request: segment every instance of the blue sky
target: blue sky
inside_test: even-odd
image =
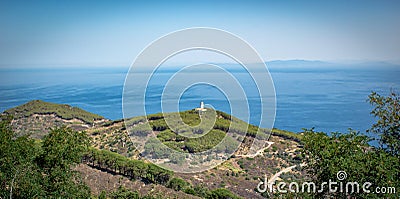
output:
[[[180,29],[194,27],[211,27],[226,30],[248,41],[259,53],[265,61],[297,59],[331,61],[383,61],[400,63],[400,1],[241,1],[144,1],[140,2],[130,1],[44,1],[0,1],[0,67],[28,66],[129,66],[134,59],[149,43],[166,34]]]

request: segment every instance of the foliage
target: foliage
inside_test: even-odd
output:
[[[139,124],[147,122],[146,121],[146,117],[142,116],[136,116],[138,117],[129,118],[124,120],[125,121],[125,125],[128,127]],[[123,121],[123,120],[122,118],[121,121]],[[118,119],[117,121],[119,121]]]
[[[209,199],[239,199],[242,197],[239,197],[228,190],[223,188],[219,188],[219,189],[212,190],[206,198]]]
[[[272,135],[273,135],[284,138],[284,139],[295,140],[293,141],[301,142],[301,141],[303,137],[303,135],[301,134],[290,132],[291,131],[282,130],[274,128],[272,130]]]
[[[120,186],[116,191],[110,193],[109,195],[111,199],[158,199],[162,197],[148,196],[140,196],[138,192],[136,191],[131,191],[127,189],[124,187]]]
[[[184,190],[184,189],[188,188],[190,184],[182,179],[180,178],[173,178],[167,183],[167,187],[175,190],[176,191]]]
[[[375,106],[371,113],[374,116],[378,118],[378,120],[372,127],[369,131],[375,133],[380,136],[379,140],[382,148],[383,148],[388,152],[392,154],[397,155],[400,159],[400,100],[399,95],[392,91],[387,97],[379,95],[375,92],[369,95],[368,101]]]
[[[27,136],[15,137],[15,133],[10,129],[9,125],[10,119],[0,121],[0,197],[3,198],[63,198],[87,198],[91,195],[88,187],[81,182],[80,177],[77,173],[71,170],[71,166],[79,162],[81,153],[85,148],[88,142],[87,138],[84,133],[78,133],[65,128],[57,129],[52,130],[41,145],[36,142]],[[80,139],[81,141],[75,140],[73,142],[67,140],[72,138]]]
[[[201,185],[197,185],[195,186],[191,186],[183,190],[185,193],[197,196],[204,198],[210,194],[210,193],[209,189]]]
[[[218,130],[212,130],[203,136],[196,138],[187,138],[185,142],[186,150],[191,153],[200,152],[207,150],[215,146],[222,141],[222,140],[225,136],[225,132]]]
[[[244,135],[255,136],[259,130],[267,135],[269,132],[264,129],[260,129],[254,125],[250,125],[245,122],[227,114],[216,110],[217,117],[212,130],[206,133],[203,133],[207,131],[201,125],[194,127],[195,125],[199,125],[201,121],[199,114],[194,110],[180,112],[179,115],[171,114],[166,115],[172,118],[180,116],[182,119],[183,123],[175,122],[179,120],[173,120],[174,131],[166,124],[163,113],[153,114],[148,116],[150,126],[151,126],[154,131],[159,131],[157,138],[166,145],[171,148],[178,151],[192,153],[206,151],[218,145],[226,136],[226,141],[218,146],[217,151],[231,153],[236,149],[238,144],[236,140],[229,136],[227,138],[225,133],[229,132],[235,134]],[[150,139],[145,147],[145,151],[152,151],[153,158],[168,158],[168,150],[161,146],[156,142]],[[207,113],[213,113],[210,111],[201,116],[209,119],[215,116]],[[194,138],[189,138],[188,134],[205,134]],[[188,124],[191,128],[184,126]]]
[[[42,179],[40,169],[35,162],[39,152],[39,150],[34,141],[26,136],[16,138],[14,133],[9,126],[10,118],[4,118],[0,123],[0,198],[9,198],[13,197],[18,198],[29,198],[43,196],[44,192],[41,188]]]
[[[161,142],[174,141],[179,142],[184,140],[185,138],[184,136],[180,136],[180,135],[175,133],[168,129],[169,130],[165,130],[161,132],[157,135],[157,137]]]
[[[46,176],[44,189],[53,195],[61,197],[84,197],[90,193],[87,187],[80,179],[78,172],[71,170],[71,166],[80,163],[82,155],[86,151],[90,141],[85,132],[77,132],[65,127],[57,129],[53,129],[49,134],[44,137],[42,145],[42,152],[38,159],[38,164],[39,164]]]
[[[355,181],[363,183],[366,182],[375,182],[376,179],[382,179],[383,177],[381,171],[375,166],[380,163],[376,158],[376,152],[372,150],[368,144],[369,139],[365,136],[353,131],[346,134],[333,133],[331,137],[322,132],[315,132],[312,130],[307,130],[304,135],[304,151],[306,155],[305,163],[307,162],[306,170],[315,184],[320,186],[324,182],[329,182],[329,180],[338,181],[336,176],[339,171],[345,171],[349,176],[346,181],[351,182]],[[328,189],[324,189],[324,192],[315,194],[319,197],[327,196],[331,195],[337,197],[346,197],[346,193],[328,193]],[[388,162],[383,165],[383,169],[388,169],[392,163]],[[361,193],[354,193],[350,196],[359,197],[363,197]],[[384,180],[376,183],[382,185],[386,184]]]
[[[203,198],[210,199],[239,199],[242,197],[240,197],[228,190],[224,188],[217,188],[219,189],[210,190],[207,188],[201,185],[198,185],[194,186],[189,186],[184,189],[182,189],[185,193],[189,194]]]
[[[72,119],[76,118],[81,120],[88,124],[92,124],[94,120],[104,119],[103,117],[83,110],[79,108],[64,104],[58,104],[46,102],[39,100],[34,100],[27,103],[17,107],[6,110],[5,112],[16,117],[25,117],[29,116],[33,114],[55,114],[60,117],[64,119]]]
[[[183,122],[188,125],[191,126],[196,126],[200,124],[201,120],[200,116],[199,115],[196,111],[192,110],[188,110],[190,111],[179,112],[180,117],[181,117]]]
[[[154,158],[159,159],[168,158],[169,156],[173,151],[172,150],[174,149],[171,149],[164,145],[160,144],[158,140],[155,138],[150,138],[145,144],[144,149],[146,150],[142,153],[145,155],[151,155],[153,159]]]
[[[150,134],[151,132],[149,128],[148,129],[148,124],[144,123],[140,124],[136,124],[134,127],[130,128],[130,136],[134,135],[135,136],[145,137],[146,136]]]
[[[164,185],[169,188],[204,198],[238,198],[236,195],[225,189],[219,189],[211,191],[204,187],[200,186],[194,186],[180,178],[172,178],[173,172],[161,168],[155,165],[138,160],[132,160],[116,153],[105,150],[99,150],[91,147],[83,157],[83,161],[88,164],[106,171],[126,176],[132,179],[137,179],[142,180],[147,183],[155,183]],[[152,196],[146,196],[140,197],[137,192],[132,192],[121,187],[110,195],[111,198],[156,198]]]
[[[49,134],[44,137],[42,144],[43,153],[41,155],[40,159],[43,167],[52,168],[61,167],[59,168],[66,169],[71,165],[75,163],[79,163],[83,154],[87,149],[89,145],[90,141],[86,133],[84,132],[77,132],[65,127],[60,128],[52,130]]]
[[[226,133],[222,131],[218,130],[212,130],[206,134],[200,137],[196,138],[189,138],[181,136],[169,130],[166,130],[158,134],[157,138],[167,146],[160,145],[155,138],[151,138],[146,142],[145,147],[145,153],[152,154],[152,158],[168,158],[173,150],[192,153],[205,151],[217,146],[216,150],[219,152],[226,152],[231,153],[235,150],[238,143],[236,140],[230,137],[226,137]]]
[[[98,168],[129,177],[132,179],[139,179],[144,181],[148,183],[166,184],[169,180],[173,173],[170,171],[161,168],[155,165],[138,160],[132,160],[121,155],[107,150],[99,150],[94,148],[90,148],[87,153],[83,157],[83,161],[94,167]]]
[[[372,183],[373,187],[379,186],[394,187],[398,190],[400,189],[399,171],[400,167],[399,161],[397,157],[391,155],[380,149],[376,149],[368,145],[369,138],[351,130],[348,134],[333,133],[331,137],[322,132],[315,132],[312,130],[307,130],[303,139],[304,143],[304,152],[306,155],[306,171],[316,185],[320,185],[324,182],[329,182],[329,180],[338,181],[337,174],[340,171],[345,171],[348,177],[342,183],[353,182],[359,182],[361,185],[366,182]],[[371,198],[390,197],[390,194],[386,195],[373,193],[365,193],[361,191],[358,193],[328,193],[327,188],[321,193],[315,193],[316,197],[331,196],[340,198],[350,196],[360,198]]]
[[[113,199],[139,199],[140,197],[138,193],[139,192],[133,192],[128,190],[124,187],[120,186],[116,191],[110,193],[110,198]]]
[[[259,129],[255,126],[247,123],[239,119],[232,116],[228,116],[228,114],[218,111],[217,112],[219,117],[217,119],[215,124],[214,125],[214,129],[218,129],[222,131],[234,133],[242,135],[246,134],[250,136],[255,137]]]
[[[371,114],[379,119],[369,131],[376,133],[379,137],[380,147],[375,147],[368,144],[372,139],[355,131],[350,130],[348,134],[333,133],[329,136],[322,132],[314,132],[313,129],[305,131],[303,139],[304,145],[305,161],[307,164],[306,169],[307,173],[316,184],[319,185],[330,180],[339,181],[336,174],[340,171],[344,171],[348,174],[343,183],[352,182],[357,182],[361,185],[366,182],[373,183],[370,188],[371,192],[367,193],[362,190],[360,192],[328,193],[327,188],[321,193],[312,194],[317,197],[325,197],[329,196],[343,198],[347,197],[368,198],[383,198],[397,197],[392,193],[379,193],[375,192],[375,187],[395,188],[396,191],[400,190],[400,175],[399,142],[400,144],[399,121],[400,103],[398,95],[392,92],[388,97],[384,97],[374,92],[369,97],[369,102],[375,106]]]

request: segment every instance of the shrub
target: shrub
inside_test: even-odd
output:
[[[173,178],[167,183],[167,187],[176,190],[174,191],[178,191],[186,189],[190,184],[187,182],[180,178]]]

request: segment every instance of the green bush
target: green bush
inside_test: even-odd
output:
[[[234,194],[228,190],[223,188],[219,188],[219,189],[212,190],[206,198],[209,199],[229,199],[227,198],[234,199],[238,199],[242,198]]]
[[[190,184],[182,179],[180,178],[173,178],[167,183],[167,187],[175,190],[176,191],[184,190],[185,189],[190,186]]]

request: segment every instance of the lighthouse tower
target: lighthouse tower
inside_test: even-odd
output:
[[[195,109],[196,110],[200,112],[202,112],[207,111],[207,110],[204,105],[204,103],[202,100],[200,103],[200,107]]]

